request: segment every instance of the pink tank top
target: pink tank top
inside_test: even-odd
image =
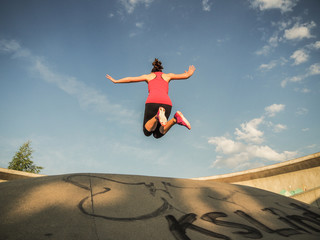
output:
[[[162,78],[162,72],[153,72],[157,75],[156,76],[153,80],[149,81],[148,85],[148,89],[149,93],[146,103],[157,103],[166,104],[172,106],[172,104],[171,100],[168,95],[169,85],[169,83]]]

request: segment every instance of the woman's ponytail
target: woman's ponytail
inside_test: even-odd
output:
[[[159,61],[156,57],[153,63],[152,62],[153,68],[151,72],[162,72],[163,67],[161,61]]]

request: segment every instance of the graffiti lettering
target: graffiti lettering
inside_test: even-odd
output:
[[[287,215],[282,211],[281,210],[274,208],[264,208],[266,209],[262,209],[262,211],[267,211],[272,214],[278,216],[278,220],[279,220],[293,228],[299,231],[303,231],[307,233],[311,233],[305,229],[304,229],[296,224],[285,217]]]
[[[258,230],[254,228],[243,224],[225,221],[219,220],[216,218],[227,217],[228,215],[222,212],[210,212],[212,213],[207,213],[202,216],[201,219],[206,221],[211,222],[219,226],[229,227],[232,228],[236,228],[246,230],[246,232],[240,231],[234,232],[232,233],[237,234],[247,238],[256,239],[260,239],[262,236],[261,232]]]
[[[320,215],[313,212],[302,206],[298,206],[300,205],[294,203],[290,203],[290,206],[295,207],[293,208],[301,210],[303,211],[303,215],[306,216],[311,217],[309,218],[315,219],[319,221],[320,221]]]
[[[189,229],[205,235],[211,237],[221,239],[230,240],[231,238],[221,234],[207,230],[196,225],[192,224],[196,219],[196,214],[192,213],[182,216],[178,221],[174,216],[170,215],[167,215],[166,218],[169,224],[169,229],[173,235],[177,240],[190,240],[190,239],[186,234],[186,229]]]
[[[210,196],[211,193],[203,194],[213,190],[208,187],[177,186],[165,181],[157,182],[158,186],[152,182],[148,183],[144,182],[128,182],[115,180],[111,178],[81,174],[82,175],[72,175],[65,177],[65,181],[85,190],[89,192],[87,196],[79,201],[78,208],[84,214],[96,218],[112,221],[124,222],[141,221],[164,217],[168,223],[170,233],[177,240],[191,240],[189,231],[198,234],[214,239],[220,239],[231,240],[233,235],[237,235],[242,238],[251,239],[262,239],[264,233],[273,234],[284,237],[290,237],[301,234],[316,235],[320,235],[320,215],[308,209],[307,205],[286,202],[286,203],[273,202],[273,207],[267,207],[260,210],[268,214],[286,227],[275,229],[252,216],[252,211],[241,204],[235,196],[249,194],[238,189],[230,190],[227,194]],[[118,186],[130,190],[131,195],[125,201],[132,204],[135,199],[130,199],[130,197],[135,197],[136,191],[139,191],[139,196],[142,201],[155,201],[155,204],[149,204],[155,208],[147,210],[144,207],[139,205],[134,212],[135,216],[108,216],[109,212],[103,213],[96,210],[94,204],[94,199],[99,196],[107,199]],[[216,201],[233,206],[233,210],[227,214],[220,209],[214,208],[210,211],[200,214],[198,219],[196,213],[185,212],[184,207],[179,205],[175,200],[176,196],[180,196],[181,191],[200,194],[209,202],[218,202]],[[230,213],[245,220],[248,224],[225,220],[220,220],[223,218],[228,218]],[[92,179],[99,180],[104,185],[100,190],[93,192]],[[238,229],[237,231],[232,230],[224,231],[231,234],[221,234],[217,229],[223,229],[223,228]],[[210,229],[202,227],[205,223],[208,227],[211,223]],[[264,197],[258,191],[255,196]],[[81,177],[82,181],[77,181],[77,177]],[[89,184],[85,184],[86,178],[89,180]]]
[[[292,235],[301,234],[300,232],[292,228],[288,228],[278,229],[274,230],[268,227],[264,224],[257,220],[251,216],[240,210],[237,210],[235,213],[240,216],[242,217],[255,226],[260,229],[268,233],[276,233],[282,236],[283,236],[287,237]]]

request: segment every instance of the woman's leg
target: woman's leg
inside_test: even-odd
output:
[[[165,126],[161,126],[160,129],[160,133],[164,135],[170,130],[173,125],[178,124],[187,127],[190,131],[191,127],[191,126],[189,122],[183,115],[180,111],[178,111],[171,120],[169,120]]]
[[[154,124],[156,129],[157,125],[157,121],[155,118],[158,108],[155,104],[147,103],[145,106],[144,120],[143,123],[143,131],[146,136],[149,136],[153,134],[154,128]]]
[[[160,138],[165,135],[163,134],[162,134],[161,130],[164,126],[169,125],[171,125],[171,123],[168,125],[168,121],[167,120],[169,117],[171,112],[172,106],[164,104],[158,104],[158,114],[156,116],[157,120],[158,118],[158,123],[153,133],[153,136],[158,139],[159,138]],[[162,109],[160,112],[159,109],[163,108]]]
[[[161,126],[159,130],[160,130],[160,133],[164,135],[170,130],[172,126],[176,124],[176,120],[175,118],[171,118],[173,119],[169,120],[165,126]]]
[[[143,125],[143,129],[144,133],[146,136],[150,136],[151,134],[160,135],[161,135],[159,129],[161,125],[165,125],[167,122],[167,118],[169,117],[171,110],[171,106],[155,103],[146,103],[145,107],[145,111]]]
[[[151,119],[146,122],[144,126],[145,128],[148,132],[152,132],[155,131],[156,127],[157,127],[158,123],[157,115],[155,115],[155,116],[151,118]]]
[[[154,132],[157,127],[159,122],[162,126],[163,126],[167,124],[167,117],[165,115],[165,108],[159,106],[157,114],[150,119],[145,123],[145,127],[148,132]]]

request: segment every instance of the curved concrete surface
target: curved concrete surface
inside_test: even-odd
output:
[[[123,175],[97,174],[72,174],[15,180],[0,183],[0,238],[5,240],[28,239],[35,240],[39,239],[98,240],[124,240],[163,239],[168,240],[209,239],[263,239],[267,240],[282,239],[298,240],[315,239],[320,239],[320,210],[316,208],[293,199],[255,188],[211,181],[200,181],[196,180]]]
[[[46,176],[44,175],[31,173],[20,171],[12,170],[10,169],[0,168],[0,182],[8,181],[12,180],[21,179],[37,177]]]

